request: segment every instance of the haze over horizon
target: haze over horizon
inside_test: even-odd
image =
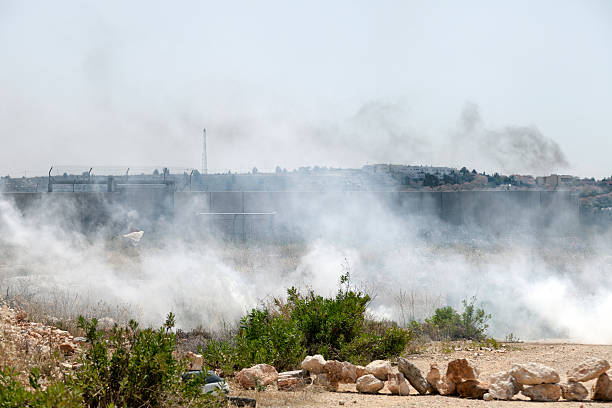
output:
[[[59,2],[0,0],[0,175],[22,176],[24,171],[45,173],[50,165],[163,165],[200,168],[201,128],[208,128],[208,165],[209,169],[293,168],[312,165],[358,168],[367,163],[425,164],[475,168],[489,172],[545,174],[562,173],[601,178],[612,174],[609,157],[612,150],[612,54],[607,51],[612,41],[612,3],[601,0],[580,1],[449,2],[404,1],[366,2],[210,2],[188,1],[172,4],[155,1]]]

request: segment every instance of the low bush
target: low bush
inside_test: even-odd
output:
[[[82,399],[80,393],[76,390],[67,386],[63,382],[58,382],[50,385],[44,389],[39,385],[39,371],[33,368],[29,379],[31,390],[29,390],[17,380],[17,373],[10,369],[6,368],[0,371],[0,407],[5,408],[21,408],[25,407],[34,408],[50,408],[54,407],[71,408],[83,408]]]
[[[390,323],[372,322],[366,320],[366,310],[371,298],[366,294],[352,290],[349,286],[349,272],[341,277],[341,286],[335,297],[322,297],[311,290],[304,295],[294,288],[288,290],[286,300],[275,299],[272,306],[254,309],[242,319],[239,331],[232,341],[220,341],[210,340],[201,351],[207,365],[228,371],[266,362],[281,370],[296,368],[306,355],[321,354],[327,359],[335,359],[363,363],[376,359],[393,357],[401,354],[412,337],[410,331],[401,329]]]
[[[381,359],[387,359],[401,355],[404,351],[409,341],[413,339],[412,332],[393,326],[385,329],[381,335],[374,332],[364,332],[350,342],[343,345],[338,357],[341,360],[346,360],[358,364],[365,365],[374,360]]]
[[[141,407],[145,408],[162,407],[211,407],[219,405],[219,398],[204,394],[201,388],[205,380],[204,376],[195,376],[184,382],[181,377],[186,367],[185,363],[178,360],[172,355],[176,348],[176,339],[171,330],[174,325],[174,317],[170,312],[165,323],[159,330],[148,329],[139,329],[136,322],[131,321],[127,327],[115,327],[109,335],[98,330],[96,319],[87,320],[80,316],[78,326],[87,333],[88,347],[80,359],[81,366],[71,375],[66,375],[62,381],[55,381],[43,390],[39,384],[40,370],[34,368],[29,376],[30,391],[17,380],[13,371],[7,370],[0,372],[0,407]]]
[[[305,356],[304,345],[304,336],[295,320],[278,314],[274,315],[267,310],[254,309],[241,320],[240,329],[236,338],[237,366],[248,366],[261,363],[268,363],[281,370],[289,369],[298,365]]]
[[[79,327],[85,331],[90,347],[82,358],[82,366],[75,376],[70,379],[70,383],[80,390],[85,404],[90,407],[108,406],[131,407],[158,407],[173,401],[179,405],[186,404],[189,400],[190,406],[209,406],[211,400],[201,393],[202,377],[196,376],[185,382],[181,381],[181,376],[187,366],[172,355],[176,347],[176,336],[171,330],[174,326],[174,315],[170,312],[164,325],[157,331],[150,328],[140,329],[135,321],[130,321],[126,328],[115,327],[107,340],[97,328],[97,321],[79,318]]]
[[[464,310],[460,315],[453,307],[449,306],[436,309],[433,315],[422,323],[412,322],[411,328],[421,336],[428,337],[433,340],[457,340],[461,339],[482,340],[486,338],[487,321],[491,319],[491,315],[486,313],[483,309],[475,306],[476,298],[474,297],[469,300],[462,300]]]

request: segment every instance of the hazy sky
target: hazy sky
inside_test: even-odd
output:
[[[277,165],[289,168],[307,165],[356,166],[377,162],[466,166],[488,171],[549,173],[556,172],[599,177],[612,175],[612,1],[284,1],[128,1],[0,1],[0,175],[44,171],[51,165],[157,165],[200,167],[201,128],[208,128],[209,169],[272,169]]]

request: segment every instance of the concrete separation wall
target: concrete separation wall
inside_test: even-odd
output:
[[[66,211],[86,227],[114,223],[119,228],[153,228],[161,222],[185,222],[219,230],[225,234],[246,238],[304,228],[314,220],[327,217],[331,219],[349,216],[356,220],[385,215],[402,218],[415,217],[431,217],[453,225],[474,224],[482,227],[503,229],[524,225],[546,226],[561,222],[569,226],[577,224],[579,217],[578,197],[564,191],[476,191],[454,192],[370,192],[362,191],[340,192],[241,192],[233,191],[211,192],[175,192],[170,189],[147,186],[130,187],[126,186],[114,192],[48,193],[0,193],[0,199],[12,201],[15,206],[26,213],[30,211],[55,210]]]

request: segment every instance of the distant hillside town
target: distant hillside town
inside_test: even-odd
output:
[[[76,174],[54,174],[44,177],[0,177],[0,192],[61,192],[114,191],[116,186],[146,185],[151,187],[164,185],[179,191],[453,191],[478,190],[570,190],[581,196],[584,207],[612,208],[612,177],[599,180],[592,178],[579,178],[574,176],[553,174],[547,176],[488,174],[474,169],[415,165],[379,164],[368,164],[361,168],[303,167],[289,171],[278,167],[274,171],[262,172],[255,168],[248,172],[231,172],[204,174],[195,169],[190,171],[161,168],[135,174],[112,175],[99,168]]]

